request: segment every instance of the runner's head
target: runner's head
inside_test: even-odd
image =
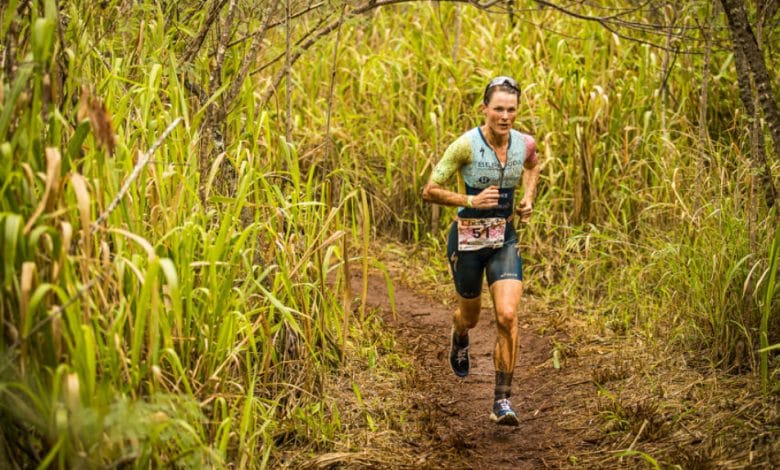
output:
[[[515,95],[519,103],[519,98],[520,92],[518,83],[513,78],[506,76],[498,76],[490,81],[486,87],[483,96],[483,105],[488,106],[495,92],[500,91]]]
[[[499,76],[490,81],[485,90],[481,107],[485,118],[485,126],[483,130],[494,137],[498,137],[503,138],[509,135],[517,114],[520,94],[517,82],[510,77],[504,76]]]

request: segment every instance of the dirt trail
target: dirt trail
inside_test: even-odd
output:
[[[467,379],[458,379],[450,370],[448,360],[451,307],[394,282],[397,319],[392,319],[389,297],[383,276],[372,275],[368,281],[372,307],[381,309],[388,323],[394,326],[398,340],[412,352],[417,370],[413,407],[420,409],[421,433],[431,443],[431,448],[421,448],[419,464],[423,468],[521,469],[556,468],[572,463],[569,459],[575,453],[588,452],[588,426],[585,422],[573,428],[571,415],[587,415],[582,408],[588,406],[588,397],[593,398],[593,386],[589,379],[592,373],[572,363],[557,371],[553,366],[554,337],[541,336],[535,333],[544,322],[541,312],[534,311],[532,300],[521,307],[520,326],[520,351],[514,377],[512,401],[520,419],[519,427],[497,426],[489,420],[493,397],[494,375],[492,355],[496,334],[496,326],[488,295],[483,294],[483,307],[479,324],[471,333],[471,371]]]

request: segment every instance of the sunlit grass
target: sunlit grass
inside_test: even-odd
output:
[[[293,142],[285,142],[285,114],[278,102],[259,107],[265,76],[258,75],[245,82],[221,129],[222,146],[205,140],[203,124],[210,105],[219,105],[247,44],[230,50],[225,57],[222,86],[199,103],[183,80],[206,83],[212,60],[204,51],[191,63],[180,62],[185,39],[195,34],[206,13],[192,4],[176,14],[166,5],[126,3],[103,9],[89,2],[66,2],[60,14],[69,17],[59,44],[53,0],[33,6],[33,41],[18,53],[15,77],[4,77],[0,123],[0,254],[2,356],[0,393],[5,435],[40,453],[40,462],[59,467],[126,462],[139,466],[266,466],[285,444],[328,448],[343,429],[337,408],[324,406],[321,385],[356,349],[375,365],[378,345],[361,342],[361,330],[379,328],[366,310],[368,270],[389,268],[370,258],[371,240],[394,239],[418,246],[394,251],[395,258],[443,251],[444,234],[455,210],[444,208],[436,217],[419,196],[433,166],[451,140],[480,121],[478,106],[486,80],[497,74],[515,75],[523,86],[517,128],[536,136],[544,164],[533,223],[521,231],[528,278],[548,295],[593,307],[587,320],[622,335],[673,332],[676,346],[698,350],[710,363],[735,372],[758,373],[768,394],[777,371],[776,272],[778,245],[771,218],[762,207],[759,227],[749,227],[744,210],[751,181],[744,155],[738,153],[741,122],[726,119],[738,100],[724,53],[711,87],[711,128],[722,130],[711,145],[697,141],[698,58],[683,57],[666,83],[679,101],[663,110],[658,102],[660,52],[647,46],[620,40],[595,24],[569,23],[548,9],[527,16],[529,21],[593,40],[573,39],[522,22],[515,31],[473,9],[429,4],[387,10],[347,21],[334,65],[331,39],[324,40],[293,68]],[[82,88],[106,103],[118,140],[113,156],[77,110]],[[162,143],[105,221],[98,224],[143,154],[178,117],[183,120]],[[429,261],[420,281],[440,281],[447,267],[442,257]],[[324,149],[325,109],[333,105],[332,149]],[[67,99],[45,101],[44,92],[58,79]],[[350,291],[348,265],[364,275],[360,291]],[[280,31],[270,35],[268,56],[285,49]],[[199,158],[212,155],[204,181],[200,181]],[[335,101],[328,103],[328,85],[335,66]],[[461,15],[461,28],[453,29],[454,15]],[[367,407],[357,384],[353,394]],[[377,425],[366,410],[366,426]]]

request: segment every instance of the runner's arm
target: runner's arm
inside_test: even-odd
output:
[[[533,205],[536,194],[536,190],[540,174],[541,168],[535,140],[530,136],[525,135],[526,145],[526,158],[524,164],[524,171],[522,177],[522,184],[524,188],[524,194],[516,210],[522,222],[528,222],[533,211]]]
[[[423,190],[423,199],[427,202],[449,206],[464,207],[469,207],[469,196],[445,189],[444,186],[461,167],[469,163],[471,158],[471,149],[469,141],[465,136],[461,136],[447,148],[444,155],[434,168],[430,178]],[[478,195],[471,196],[471,207],[485,209],[497,207],[498,203],[498,190],[495,185],[487,188]]]

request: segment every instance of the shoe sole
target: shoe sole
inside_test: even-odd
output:
[[[490,418],[493,422],[499,425],[514,426],[519,426],[519,420],[516,414],[509,413],[499,418],[495,413],[491,413]]]
[[[454,374],[459,378],[465,378],[468,376],[468,372],[464,374],[460,374],[459,372],[455,371],[455,370],[451,365],[451,369]]]

